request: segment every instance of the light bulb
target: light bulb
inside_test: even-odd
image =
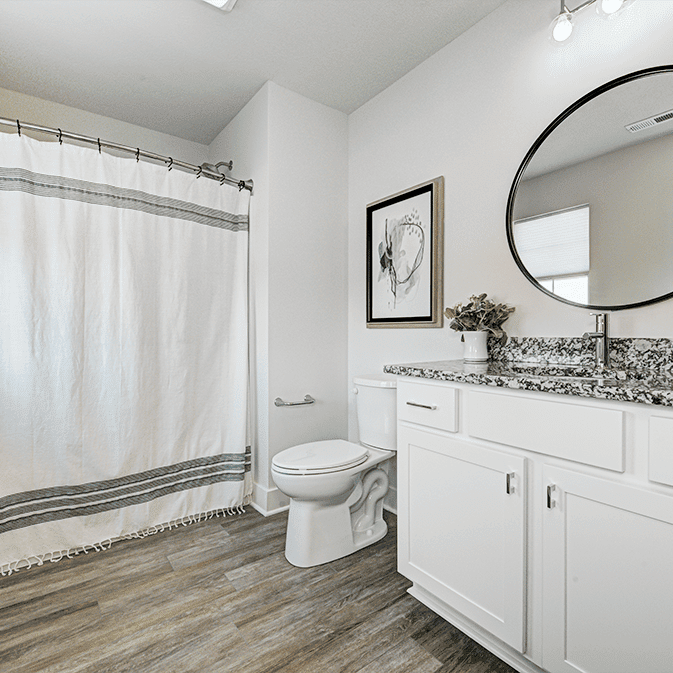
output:
[[[206,2],[226,12],[228,12],[232,10],[237,1],[238,0],[203,0]]]
[[[622,13],[623,10],[633,4],[635,0],[600,0],[596,5],[596,10],[598,14],[604,18],[611,18]]]
[[[600,5],[599,10],[605,14],[610,15],[620,10],[624,4],[624,0],[600,0]]]
[[[552,25],[552,36],[555,41],[562,42],[568,39],[572,33],[573,27],[569,13],[561,13],[554,21]]]

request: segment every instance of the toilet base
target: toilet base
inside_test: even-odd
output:
[[[376,542],[384,537],[387,533],[387,525],[384,519],[382,518],[370,528],[365,531],[357,531],[353,533],[353,543],[356,551]]]
[[[387,532],[387,523],[381,518],[364,531],[353,531],[351,524],[351,513],[347,502],[326,508],[317,502],[292,499],[290,504],[285,551],[285,557],[293,565],[299,567],[310,567],[323,564],[349,555],[383,538]]]
[[[291,497],[286,538],[285,556],[290,563],[298,567],[310,567],[323,564],[349,555],[383,538],[387,532],[387,525],[383,518],[383,499],[388,489],[388,475],[378,465],[391,456],[390,452],[370,450],[370,455],[363,472],[353,472],[350,487],[343,492],[326,499]]]

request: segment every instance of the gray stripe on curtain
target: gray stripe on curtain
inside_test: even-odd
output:
[[[136,190],[117,187],[57,176],[37,173],[19,168],[0,167],[0,191],[18,191],[37,196],[70,200],[111,207],[130,209],[166,217],[181,219],[236,232],[248,229],[248,215],[236,215],[215,209],[171,198],[163,197]]]
[[[249,446],[244,454],[223,454],[196,459],[114,479],[71,486],[63,486],[15,494],[0,499],[0,533],[41,523],[98,513],[150,501],[168,494],[225,481],[244,481],[245,473],[251,470]]]

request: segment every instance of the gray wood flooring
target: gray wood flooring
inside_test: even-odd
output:
[[[298,569],[288,564],[283,555],[286,515],[265,518],[250,508],[244,515],[209,520],[145,538],[117,543],[108,551],[79,556],[0,578],[0,672],[5,673],[65,672],[219,673],[232,671],[243,673],[515,673],[510,668],[408,595],[409,582],[396,572],[395,516],[385,514],[391,528],[385,539],[353,555],[316,568]]]

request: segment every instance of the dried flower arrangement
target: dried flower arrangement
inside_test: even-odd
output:
[[[507,336],[502,328],[503,324],[516,309],[505,304],[496,304],[488,299],[486,293],[479,295],[472,295],[469,302],[464,306],[460,303],[452,308],[445,308],[444,315],[451,320],[449,327],[456,331],[488,331],[502,344],[506,344]]]

